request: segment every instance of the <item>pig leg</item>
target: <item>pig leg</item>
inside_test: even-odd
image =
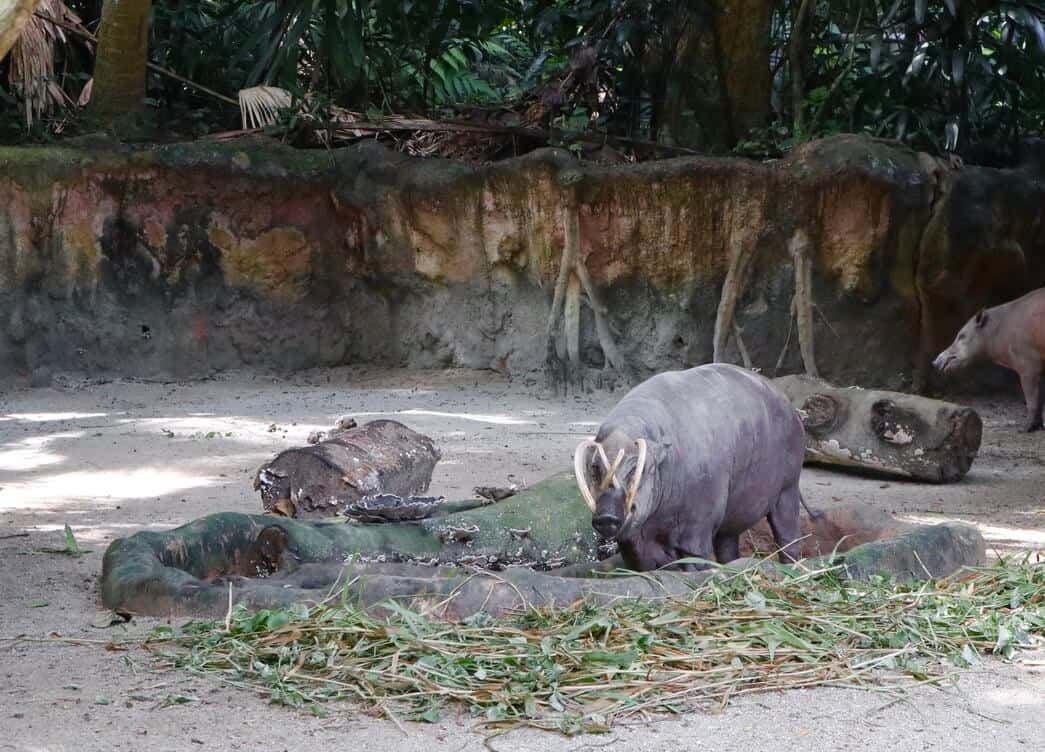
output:
[[[1042,367],[1040,362],[1036,363],[1025,363],[1018,369],[1027,409],[1027,417],[1023,427],[1025,432],[1032,432],[1042,428],[1042,422],[1043,396],[1041,388],[1041,377]]]
[[[718,563],[725,564],[740,558],[739,541],[739,536],[721,533],[714,538],[714,545],[715,557]]]
[[[800,512],[801,496],[797,480],[793,485],[786,488],[782,491],[776,503],[767,516],[775,541],[780,549],[779,560],[785,564],[795,562],[800,558],[801,552],[800,545],[797,541],[801,537]]]
[[[679,568],[683,571],[700,571],[711,567],[713,545],[711,531],[697,531],[688,534],[680,540],[676,549],[676,559],[687,558],[699,558],[704,560],[708,563],[698,562],[680,564]]]
[[[620,551],[627,567],[635,571],[646,571],[657,570],[670,564],[680,557],[673,554],[666,545],[664,540],[656,540],[662,536],[647,538],[641,536],[632,542],[620,542]]]

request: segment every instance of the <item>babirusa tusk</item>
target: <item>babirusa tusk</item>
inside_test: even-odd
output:
[[[574,471],[576,480],[582,497],[587,505],[593,513],[596,511],[596,503],[591,490],[588,484],[586,474],[584,473],[585,457],[587,450],[594,446],[600,449],[602,448],[592,439],[587,439],[579,444],[575,451],[574,460]]]
[[[621,487],[616,475],[616,473],[620,466],[625,455],[624,449],[620,449],[612,465],[604,462],[606,466],[606,475],[600,485],[599,492],[605,491],[611,484],[618,489]]]
[[[604,448],[596,442],[596,447],[602,463],[604,471],[607,471],[607,477],[611,478],[612,485],[616,488],[620,489],[621,485],[615,474],[609,472],[611,465]]]
[[[625,515],[630,514],[633,505],[634,499],[642,479],[647,453],[647,446],[645,440],[641,438],[634,440],[638,451],[637,463],[631,484],[625,496]]]
[[[610,463],[604,447],[593,439],[589,438],[583,441],[577,446],[574,456],[574,470],[575,478],[583,499],[592,512],[596,511],[596,499],[593,493],[594,487],[590,486],[585,471],[587,452],[594,447],[605,470],[605,476],[596,492],[600,494],[611,485],[621,490],[622,486],[616,474],[622,463],[626,453],[623,449],[619,450],[613,462]],[[637,465],[630,485],[626,492],[624,502],[626,514],[630,514],[635,496],[641,483],[647,452],[646,440],[638,439],[634,441],[638,452]]]

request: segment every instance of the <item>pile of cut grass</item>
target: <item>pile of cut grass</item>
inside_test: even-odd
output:
[[[972,570],[942,581],[897,584],[883,577],[866,583],[844,580],[835,569],[769,575],[757,568],[720,574],[681,599],[625,600],[603,607],[581,604],[565,609],[536,610],[500,619],[479,615],[459,624],[439,621],[394,603],[377,616],[334,597],[317,606],[251,613],[235,608],[225,621],[193,622],[175,637],[172,664],[266,693],[274,701],[319,711],[322,701],[351,698],[393,717],[434,721],[458,703],[493,727],[529,725],[571,732],[606,730],[614,721],[638,714],[676,712],[700,703],[724,704],[732,697],[755,692],[827,685],[892,690],[945,679],[954,667],[966,667],[988,653],[1006,658],[1045,639],[1045,564],[1027,558]]]

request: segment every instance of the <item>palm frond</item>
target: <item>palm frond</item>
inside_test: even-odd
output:
[[[76,103],[78,107],[84,107],[89,103],[93,89],[94,78],[92,76],[86,83],[81,91]]]
[[[240,90],[238,96],[243,129],[260,128],[276,123],[279,118],[279,111],[290,107],[292,103],[292,96],[290,92],[282,88],[270,86],[257,86]]]
[[[21,100],[27,127],[57,109],[71,105],[73,101],[55,78],[55,47],[69,43],[69,38],[61,27],[39,16],[45,16],[68,25],[80,26],[80,18],[60,0],[40,0],[37,9],[12,47],[9,79],[12,89]]]
[[[39,0],[0,0],[0,60],[2,60],[13,46],[33,15],[34,10]]]

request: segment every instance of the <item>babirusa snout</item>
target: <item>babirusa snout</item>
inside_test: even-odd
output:
[[[592,524],[594,528],[604,540],[611,540],[615,539],[623,527],[626,516],[625,509],[625,492],[619,488],[611,488],[602,492],[599,496],[596,503],[596,509],[593,514]]]
[[[616,538],[622,526],[621,520],[615,516],[611,515],[596,515],[593,519],[592,523],[594,528],[603,539],[610,540]]]

